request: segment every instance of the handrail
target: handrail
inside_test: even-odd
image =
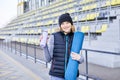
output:
[[[120,53],[113,52],[105,51],[98,50],[88,49],[83,48],[82,50],[85,50],[85,57],[86,61],[85,62],[86,66],[86,70],[84,74],[82,74],[86,76],[86,80],[89,80],[87,79],[91,77],[88,73],[89,69],[88,71],[88,54],[87,56],[88,52],[88,51],[101,53],[110,54],[115,55],[119,55],[120,57]],[[101,79],[94,76],[93,78],[96,80],[101,80]]]
[[[96,52],[108,54],[119,55],[120,55],[120,53],[113,52],[105,51],[98,50],[88,49],[83,48],[82,50],[88,50],[86,51]]]
[[[85,73],[80,73],[81,75],[86,76],[86,79],[84,80],[88,80],[88,78],[91,78],[95,80],[102,80],[100,78],[93,75],[89,75],[89,72],[87,71],[89,71],[88,67],[89,69],[88,65],[89,67],[88,62],[88,51],[92,52],[96,52],[104,54],[104,53],[107,54],[118,55],[119,57],[120,53],[115,52],[103,51],[99,50],[89,49],[84,48],[81,50],[85,51],[85,66],[86,64],[85,68],[85,70],[86,68]],[[27,47],[31,47],[34,48],[34,59],[36,64],[36,58],[37,60],[36,55],[36,49],[42,49],[38,46],[34,45],[22,44],[18,42],[18,43],[15,42],[15,54],[16,52],[16,44],[21,44],[20,45],[20,55],[23,56],[21,54],[22,50],[21,52],[21,47],[22,45],[26,46],[26,59],[28,58],[28,48]],[[11,44],[11,52],[12,50],[12,42]],[[3,42],[3,40],[1,44],[4,45]],[[46,66],[47,68],[47,64],[46,62]],[[7,47],[6,43],[5,46]],[[14,43],[14,42],[13,41],[13,43]],[[3,47],[2,46],[2,48],[3,48]]]

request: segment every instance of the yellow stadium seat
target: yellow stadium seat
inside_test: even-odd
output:
[[[28,38],[28,44],[34,44],[34,38],[30,38],[29,40]]]
[[[51,29],[48,29],[48,34],[51,34]]]
[[[26,43],[27,42],[27,38],[20,38],[20,42],[22,43]]]
[[[111,5],[119,5],[120,4],[120,0],[111,0]]]
[[[34,43],[35,45],[39,45],[40,44],[40,40],[36,38],[35,40],[34,38]]]
[[[86,19],[89,20],[90,20],[90,14],[87,14]]]
[[[54,27],[52,30],[52,33],[56,32],[55,31]]]
[[[53,28],[52,31],[52,33],[58,32],[60,29],[58,26],[57,28]]]
[[[119,5],[120,4],[120,0],[113,0],[109,1],[106,1],[106,5],[104,6],[108,6],[113,5],[111,6]]]
[[[66,1],[72,2],[74,0],[68,0]]]
[[[40,29],[39,28],[37,33],[41,33],[43,31]]]
[[[93,5],[92,9],[96,8],[97,6],[96,2],[95,4],[91,5],[92,7]]]
[[[39,21],[36,25],[36,26],[40,26],[40,22]]]
[[[117,1],[115,0],[111,0],[111,5],[116,5],[117,3]]]
[[[53,20],[49,20],[51,21],[48,21],[47,25],[53,24]]]
[[[16,38],[15,41],[19,42],[19,38]]]
[[[30,44],[31,40],[32,39],[28,39],[27,43]]]
[[[81,28],[81,32],[86,33],[90,30],[90,27],[88,26],[82,26]]]
[[[27,41],[27,38],[24,38],[24,43],[28,42]]]
[[[21,38],[19,38],[18,37],[17,42],[20,42]]]
[[[24,2],[20,2],[20,4],[19,2],[17,6],[18,6],[24,5]]]
[[[34,34],[35,31],[34,30],[30,30],[29,33],[30,34]]]
[[[34,38],[31,38],[31,44],[34,44]]]
[[[54,24],[57,24],[58,22],[58,20],[56,18]]]
[[[95,13],[91,13],[93,14],[90,14],[90,16],[89,20],[92,20],[96,18],[96,14]]]
[[[100,15],[98,14],[100,13],[89,13],[91,14],[87,14],[87,16],[83,18],[82,17],[82,21],[89,20],[93,20]]]
[[[16,37],[14,37],[13,36],[12,41],[16,41]]]
[[[117,4],[119,5],[120,4],[120,0],[117,0]]]
[[[99,16],[99,13],[92,13],[90,16],[90,20],[92,20]]]
[[[77,21],[78,20],[78,16],[75,16],[73,20],[73,21]]]
[[[87,15],[84,15],[84,17],[83,15],[81,19],[80,17],[80,21],[86,21],[87,19]]]
[[[86,19],[86,17],[85,17],[80,20],[81,21],[85,21]]]
[[[82,2],[81,0],[79,4],[81,5],[84,4],[83,0]]]
[[[103,24],[101,27],[101,29],[97,30],[96,29],[96,33],[101,33],[106,31],[108,26],[107,24]]]
[[[30,34],[30,30],[27,30],[27,34]]]
[[[67,12],[71,13],[75,12],[75,9],[71,9]]]

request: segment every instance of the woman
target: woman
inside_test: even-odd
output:
[[[53,61],[51,63],[51,67],[49,73],[51,77],[51,80],[64,80],[64,76],[67,66],[69,58],[70,55],[74,61],[75,60],[79,62],[80,63],[82,63],[84,59],[83,58],[80,54],[75,53],[71,53],[71,49],[73,38],[74,33],[75,29],[74,25],[73,27],[73,22],[71,16],[70,17],[69,13],[64,13],[66,14],[62,14],[59,18],[59,21],[60,31],[52,34],[51,36],[50,34],[49,40],[48,38],[47,44],[44,48],[44,52],[46,61],[47,62]],[[41,35],[40,40],[42,40],[42,36]],[[78,72],[78,77],[79,75],[79,70]]]

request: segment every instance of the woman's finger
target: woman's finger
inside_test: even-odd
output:
[[[80,55],[76,53],[72,52],[71,55],[72,59],[77,60],[81,59],[80,58]]]
[[[40,38],[40,42],[42,40],[43,36],[41,34]]]

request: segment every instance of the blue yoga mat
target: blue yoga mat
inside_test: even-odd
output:
[[[71,56],[70,56],[67,68],[65,74],[65,80],[76,80],[77,79],[78,65],[79,65],[78,62],[72,59]],[[74,52],[79,54],[79,53],[82,48],[83,41],[84,37],[84,34],[81,32],[75,32],[74,35],[72,45],[71,52]]]

